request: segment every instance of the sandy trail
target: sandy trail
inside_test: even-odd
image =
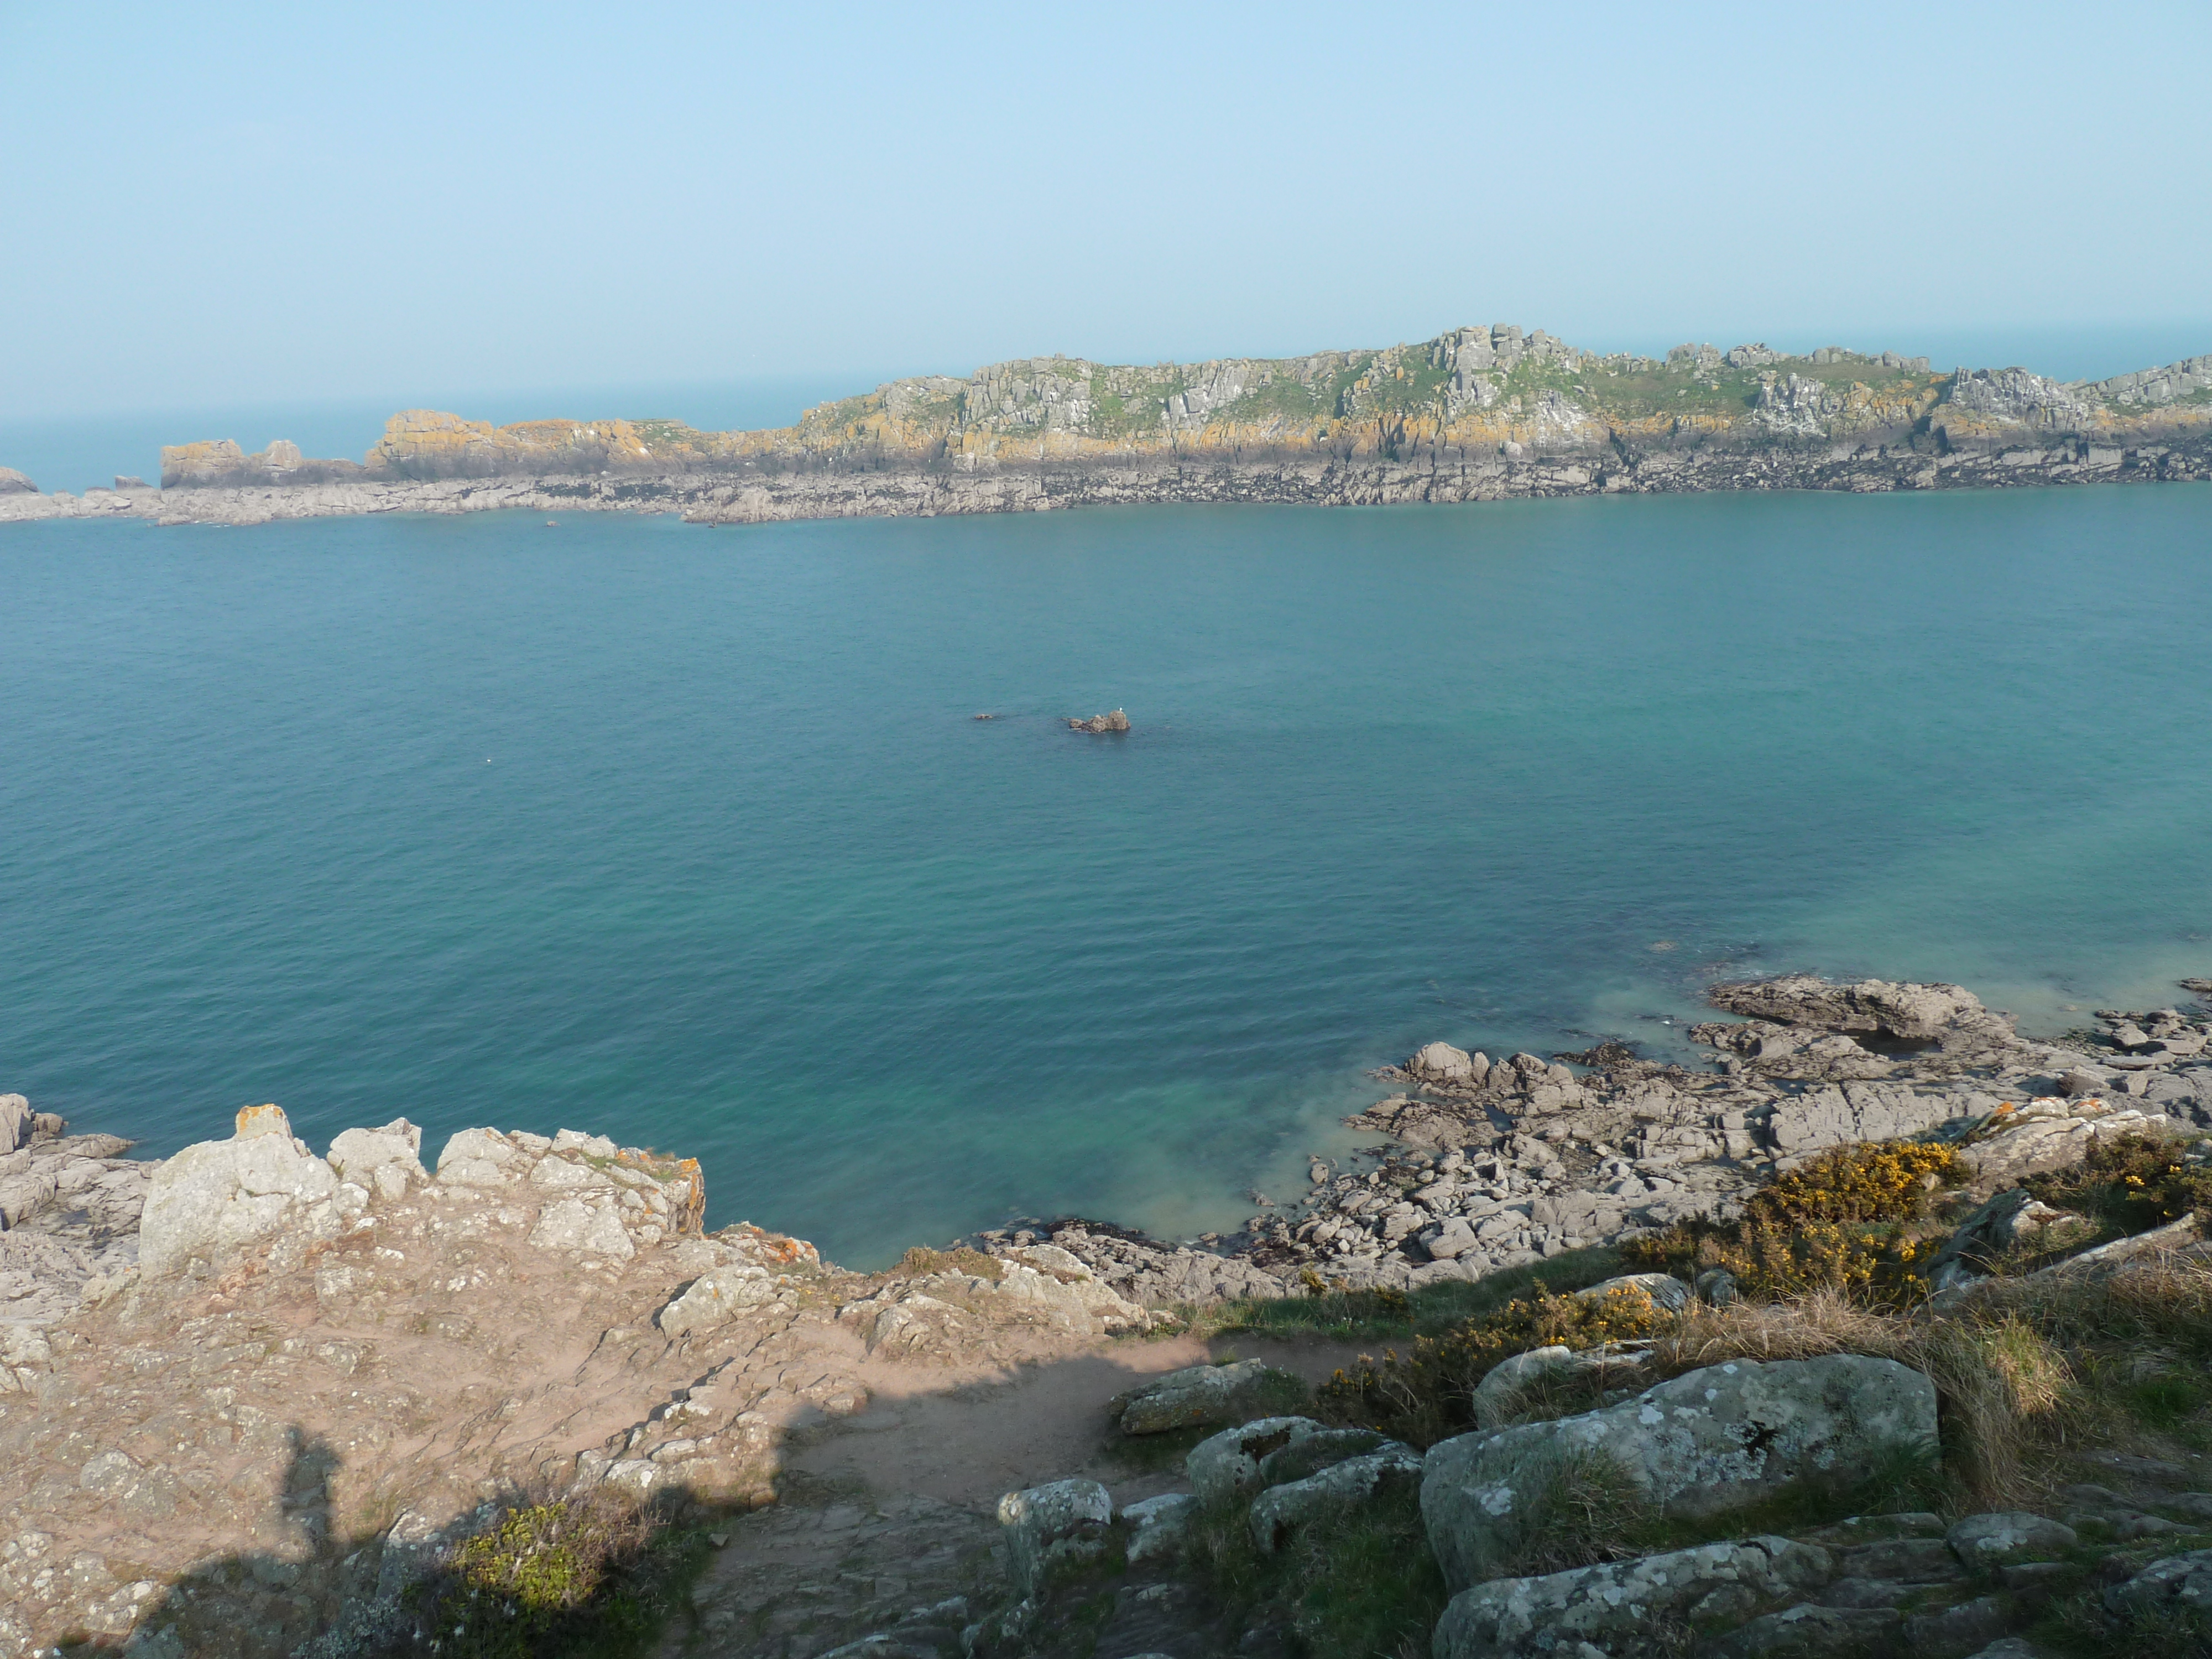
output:
[[[1146,1444],[1118,1437],[1105,1407],[1112,1396],[1163,1373],[1193,1364],[1256,1357],[1317,1383],[1361,1352],[1356,1345],[1323,1340],[1183,1338],[1091,1341],[1054,1358],[982,1376],[912,1365],[870,1365],[863,1376],[873,1396],[863,1412],[805,1433],[786,1449],[782,1502],[738,1519],[694,1592],[696,1626],[669,1633],[664,1656],[807,1659],[927,1608],[1002,1582],[994,1506],[1004,1492],[1077,1475],[1102,1481],[1120,1505],[1183,1486],[1180,1457],[1149,1455]]]

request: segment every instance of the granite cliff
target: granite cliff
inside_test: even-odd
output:
[[[993,364],[967,377],[919,376],[807,410],[791,428],[714,433],[664,420],[544,420],[501,427],[428,410],[401,412],[362,461],[310,459],[283,441],[250,455],[226,439],[166,448],[160,489],[0,495],[0,519],[135,514],[169,522],[236,522],[395,510],[602,509],[680,513],[697,522],[1027,510],[1109,502],[1232,501],[1353,504],[1615,492],[1792,488],[1877,489],[2212,477],[2212,356],[2094,382],[2063,383],[2018,368],[1935,372],[1926,358],[1830,347],[1796,357],[1753,345],[1683,344],[1660,359],[1582,351],[1542,330],[1498,324],[1382,349],[1139,367],[1054,356]]]

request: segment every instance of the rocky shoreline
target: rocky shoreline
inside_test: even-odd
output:
[[[1541,331],[1495,324],[1382,350],[1135,368],[1054,356],[991,365],[964,379],[923,376],[808,410],[789,428],[705,434],[673,421],[538,421],[501,428],[433,410],[403,411],[362,461],[309,459],[287,441],[249,455],[227,440],[165,448],[160,489],[118,476],[115,488],[42,495],[27,477],[0,467],[0,522],[96,518],[237,526],[307,517],[501,510],[678,514],[694,524],[739,525],[806,519],[1026,512],[1097,505],[1234,502],[1341,506],[1718,490],[1819,489],[1860,492],[2212,478],[2212,356],[2093,382],[2061,382],[2018,368],[1931,372],[1925,359],[1827,348],[1798,357],[1751,346],[1683,345],[1660,359],[1583,352]]]
[[[1378,1135],[1379,1149],[1335,1169],[1317,1160],[1300,1202],[1265,1207],[1236,1237],[1177,1245],[1089,1223],[999,1230],[869,1275],[823,1263],[811,1245],[744,1224],[703,1233],[701,1170],[590,1134],[463,1130],[425,1167],[420,1132],[405,1121],[345,1133],[318,1158],[272,1106],[241,1111],[232,1136],[146,1164],[112,1136],[77,1135],[18,1096],[0,1097],[0,1456],[15,1479],[15,1504],[0,1539],[0,1656],[46,1651],[68,1635],[148,1654],[331,1652],[393,1616],[412,1574],[511,1494],[611,1489],[662,1505],[736,1510],[774,1501],[789,1449],[865,1409],[876,1395],[940,1388],[1177,1325],[1192,1304],[1348,1287],[1408,1290],[1528,1265],[1704,1212],[1725,1215],[1747,1190],[1828,1146],[1910,1135],[1956,1145],[1982,1197],[2130,1130],[2212,1125],[2212,1020],[2204,1006],[2100,1013],[2101,1036],[2038,1042],[1958,987],[1790,978],[1714,987],[1711,1070],[1644,1060],[1618,1043],[1563,1056],[1491,1059],[1437,1042],[1378,1074],[1393,1091],[1352,1122]]]

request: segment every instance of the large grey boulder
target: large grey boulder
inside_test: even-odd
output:
[[[212,1260],[281,1232],[288,1243],[298,1244],[337,1235],[344,1213],[357,1210],[367,1194],[357,1187],[344,1190],[331,1166],[291,1134],[286,1115],[274,1104],[244,1109],[238,1114],[233,1139],[191,1145],[158,1166],[151,1177],[140,1225],[138,1263],[149,1278],[175,1271],[198,1255]]]
[[[1338,1516],[1392,1492],[1417,1491],[1423,1472],[1423,1457],[1409,1448],[1394,1443],[1387,1449],[1339,1461],[1310,1476],[1269,1487],[1252,1504],[1248,1519],[1252,1536],[1261,1552],[1273,1553],[1297,1531],[1314,1522]]]
[[[1799,1480],[1846,1480],[1896,1456],[1934,1458],[1937,1453],[1936,1392],[1929,1378],[1892,1360],[1837,1354],[1805,1361],[1735,1361],[1686,1373],[1618,1405],[1571,1417],[1462,1436],[1439,1443],[1428,1452],[1420,1502],[1431,1544],[1449,1585],[1459,1589],[1489,1577],[1513,1558],[1532,1517],[1540,1513],[1564,1472],[1579,1464],[1621,1480],[1643,1499],[1677,1514],[1709,1514],[1743,1506]]]
[[[1801,1593],[1825,1583],[1833,1569],[1830,1555],[1820,1547],[1772,1536],[1761,1536],[1536,1577],[1503,1578],[1477,1584],[1455,1595],[1435,1627],[1432,1659],[1585,1658],[1594,1653],[1612,1659],[1651,1659],[1676,1651],[1684,1623],[1743,1616],[1770,1599]]]
[[[1301,1380],[1254,1359],[1221,1366],[1200,1365],[1170,1373],[1121,1397],[1117,1404],[1120,1425],[1125,1434],[1139,1435],[1224,1423],[1304,1399],[1309,1392]]]
[[[403,1116],[377,1128],[349,1128],[332,1141],[326,1160],[341,1177],[393,1200],[404,1197],[410,1182],[419,1184],[429,1179],[419,1159],[422,1131]]]
[[[1266,1484],[1261,1473],[1263,1461],[1323,1431],[1321,1424],[1304,1417],[1287,1416],[1261,1419],[1213,1435],[1194,1448],[1185,1459],[1185,1470],[1194,1494],[1202,1504],[1212,1505],[1256,1492]]]
[[[1802,1603],[1753,1619],[1720,1638],[1705,1650],[1711,1659],[1833,1659],[1837,1656],[1898,1652],[1902,1616],[1892,1607],[1848,1607]]]
[[[1692,1285],[1668,1273],[1655,1272],[1622,1275],[1605,1279],[1573,1293],[1583,1299],[1601,1302],[1616,1291],[1638,1293],[1649,1297],[1656,1308],[1668,1312],[1683,1311],[1692,1297]]]
[[[1478,1083],[1487,1074],[1491,1066],[1486,1055],[1474,1054],[1440,1041],[1428,1043],[1408,1060],[1406,1069],[1412,1073],[1446,1082]]]
[[[1594,1349],[1576,1352],[1563,1346],[1549,1346],[1511,1356],[1494,1365],[1477,1386],[1471,1399],[1472,1414],[1480,1430],[1497,1430],[1508,1426],[1523,1395],[1530,1389],[1548,1384],[1576,1382],[1589,1376],[1615,1379],[1621,1387],[1643,1381],[1641,1374],[1650,1358],[1648,1349],[1607,1345]]]
[[[1103,1554],[1114,1508],[1106,1488],[1097,1481],[1076,1478],[1003,1495],[996,1510],[1007,1548],[1011,1572],[1024,1595],[1035,1594],[1055,1566],[1093,1559]]]

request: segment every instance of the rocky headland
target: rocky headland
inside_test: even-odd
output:
[[[1376,1142],[1230,1236],[1175,1244],[1079,1220],[1008,1227],[865,1274],[749,1223],[707,1232],[699,1166],[588,1133],[462,1130],[427,1164],[413,1124],[349,1129],[318,1156],[272,1105],[240,1111],[231,1133],[155,1164],[0,1096],[0,1455],[10,1496],[0,1536],[0,1654],[336,1655],[431,1651],[424,1613],[492,1539],[584,1504],[616,1504],[702,1541],[658,1651],[816,1656],[1328,1653],[1329,1613],[1234,1588],[1331,1578],[1359,1554],[1344,1528],[1398,1526],[1389,1605],[1417,1610],[1439,1659],[1475,1655],[1719,1653],[2038,1652],[2016,1640],[2062,1590],[2117,1631],[2189,1607],[2212,1575],[2212,1479],[2191,1462],[2178,1348],[2136,1340],[2121,1387],[2166,1402],[2156,1434],[2069,1417],[2081,1468],[1996,1469],[1958,1425],[1989,1411],[1951,1331],[2024,1330],[2085,1286],[2114,1306],[2211,1285],[2195,1212],[2130,1223],[2101,1243],[2038,1181],[2117,1149],[2160,1148],[2157,1181],[2212,1179],[2212,1010],[2103,1011],[2096,1030],[2039,1041],[1959,987],[1792,977],[1713,987],[1709,1066],[1650,1061],[1625,1045],[1495,1059],[1438,1042],[1379,1073],[1391,1092],[1352,1121]],[[1932,1205],[1902,1256],[1926,1301],[1909,1317],[1760,1295],[1757,1251],[1653,1272],[1669,1241],[1711,1239],[1843,1157]],[[1593,1446],[1638,1522],[1596,1553],[1522,1526],[1550,1474]],[[1462,1317],[1409,1361],[1362,1362],[1326,1333],[1269,1349],[1269,1309],[1409,1319],[1442,1297]],[[1816,1514],[1799,1500],[1842,1468],[1884,1468],[1923,1464],[1919,1498],[1870,1518]],[[1995,1348],[2033,1412],[2061,1386],[2025,1337]],[[1455,1352],[1475,1389],[1440,1395],[1462,1425],[1424,1416],[1422,1367]],[[1963,1459],[1942,1514],[1926,1470]]]
[[[1829,347],[1797,357],[1756,345],[1681,345],[1662,359],[1584,352],[1544,331],[1498,324],[1382,349],[1131,368],[1056,356],[994,364],[967,377],[916,377],[810,410],[791,428],[712,434],[666,420],[544,420],[502,427],[420,409],[398,414],[362,461],[310,459],[286,441],[250,455],[226,439],[165,448],[159,489],[119,477],[115,489],[42,495],[22,475],[0,470],[0,521],[112,516],[214,525],[387,512],[603,510],[678,514],[696,523],[1029,511],[1109,503],[1239,501],[1352,505],[1619,493],[1790,489],[1882,490],[2212,477],[2212,356],[2092,382],[2062,382],[2020,368],[1932,371],[1926,358]]]

